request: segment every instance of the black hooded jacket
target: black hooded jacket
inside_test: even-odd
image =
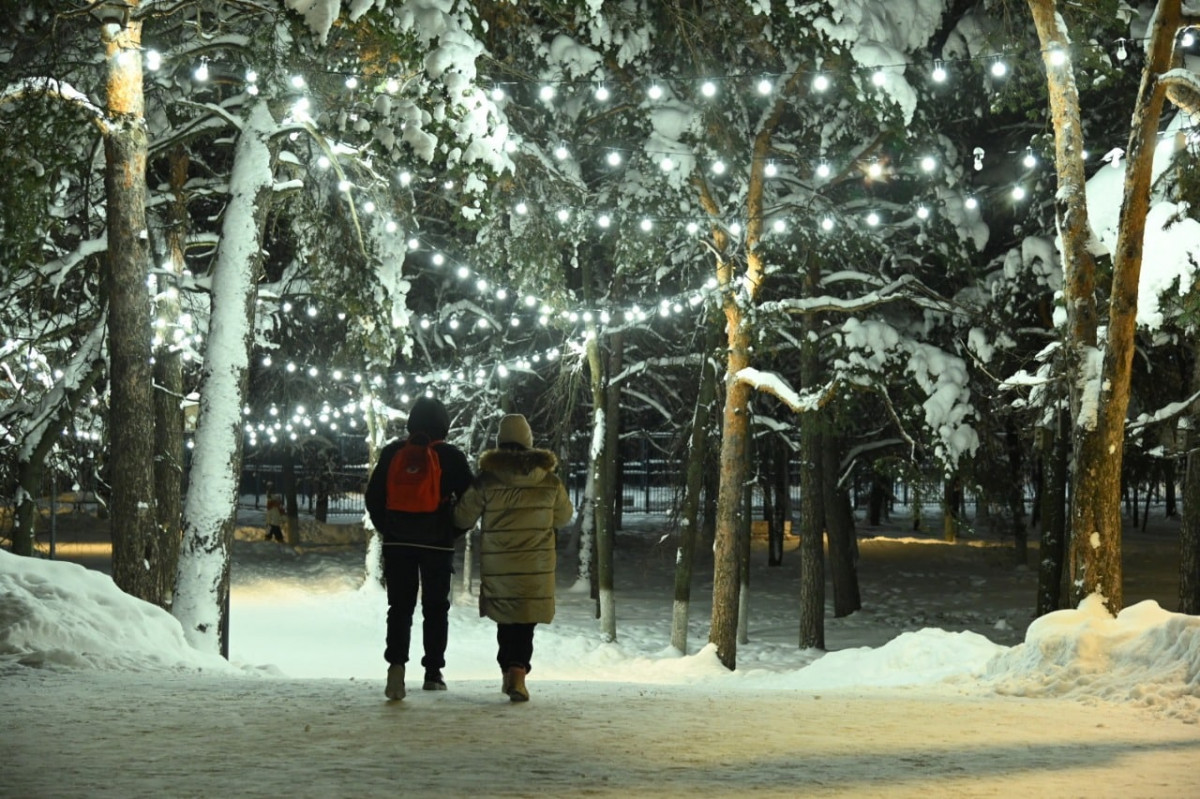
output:
[[[390,442],[384,447],[368,481],[364,503],[373,525],[380,533],[385,544],[415,546],[440,549],[453,549],[455,538],[462,532],[453,525],[453,509],[455,500],[462,495],[472,482],[473,477],[467,457],[456,447],[443,441],[449,430],[449,415],[441,401],[423,396],[414,403],[407,424],[409,434],[427,436],[430,441],[442,441],[434,446],[442,472],[441,487],[442,505],[436,512],[414,513],[387,510],[387,477],[391,460],[407,440],[397,439]]]

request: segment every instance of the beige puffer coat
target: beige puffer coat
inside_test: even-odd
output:
[[[553,472],[558,460],[552,452],[539,449],[518,450],[498,449],[485,452],[480,459],[480,473],[455,506],[454,523],[459,529],[468,529],[481,519],[480,569],[481,573],[480,614],[500,623],[547,623],[553,620],[555,608],[555,530],[569,522],[573,514],[573,507],[562,483]]]

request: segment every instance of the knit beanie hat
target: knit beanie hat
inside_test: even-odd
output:
[[[520,414],[510,414],[503,417],[500,423],[497,439],[497,445],[501,446],[505,444],[518,444],[527,449],[532,448],[533,444],[533,438],[531,429],[525,417]]]

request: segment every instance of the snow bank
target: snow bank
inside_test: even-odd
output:
[[[0,661],[36,667],[132,671],[190,670],[208,669],[220,672],[238,671],[222,658],[204,654],[187,645],[180,623],[163,609],[120,591],[109,576],[75,564],[17,556],[0,549]]]
[[[1146,705],[1193,721],[1200,718],[1200,617],[1168,612],[1150,599],[1126,608],[1113,619],[1097,596],[1086,598],[1076,610],[1061,610],[1036,619],[1027,630],[1025,642],[1003,652],[989,663],[984,677],[1000,694],[1033,697],[1093,698]]]

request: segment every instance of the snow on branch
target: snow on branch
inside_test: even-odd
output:
[[[97,125],[103,135],[108,135],[110,128],[110,121],[102,108],[94,103],[87,95],[65,82],[52,77],[29,77],[21,80],[5,88],[0,94],[0,106],[10,104],[30,95],[37,95],[55,97],[79,108],[87,113]]]
[[[853,313],[898,300],[908,300],[945,310],[952,310],[949,302],[939,297],[912,275],[905,275],[885,286],[856,298],[848,299],[830,296],[825,296],[797,299],[788,299],[762,303],[761,307],[763,311],[779,311],[802,314],[822,312],[836,312]],[[915,295],[905,289],[914,289],[925,297]]]
[[[831,396],[837,385],[836,381],[827,385],[822,391],[799,395],[783,377],[775,373],[761,371],[752,367],[746,367],[737,372],[735,379],[750,385],[755,389],[775,396],[792,410],[800,413],[816,410],[823,406]]]
[[[1139,415],[1137,419],[1129,422],[1127,428],[1128,432],[1135,432],[1151,425],[1171,420],[1187,412],[1192,404],[1200,399],[1200,392],[1196,392],[1186,399],[1168,404],[1152,413]]]

